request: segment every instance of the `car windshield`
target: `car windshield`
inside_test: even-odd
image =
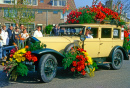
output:
[[[84,28],[86,27],[81,26],[83,27],[61,27],[60,30],[59,28],[57,32],[58,36],[78,36],[84,33]]]

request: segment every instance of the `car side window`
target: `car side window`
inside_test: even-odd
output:
[[[101,38],[111,38],[111,28],[102,28],[101,34]]]
[[[92,38],[98,38],[98,28],[91,28],[91,33],[92,31],[91,35],[94,37]]]
[[[120,38],[120,29],[114,28],[113,33],[113,38]]]

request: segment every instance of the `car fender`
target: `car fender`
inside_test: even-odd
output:
[[[79,45],[75,43],[71,43],[69,44],[65,47],[64,52],[69,52],[71,48],[72,47],[77,46],[78,48]]]
[[[120,46],[117,46],[113,47],[113,48],[110,53],[109,58],[112,58],[115,51],[118,49],[122,50],[124,56],[124,60],[129,60],[128,54],[124,48]]]
[[[59,67],[60,66],[62,66],[62,60],[64,57],[64,55],[55,50],[47,48],[42,48],[44,49],[40,49],[30,52],[33,54],[34,54],[39,58],[41,57],[42,55],[47,54],[53,54],[51,55],[55,56],[56,60],[57,59]],[[37,64],[39,61],[41,59],[39,59],[38,60]]]

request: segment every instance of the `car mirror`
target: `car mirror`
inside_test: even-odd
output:
[[[80,38],[81,41],[83,41],[87,38],[86,37],[85,35],[81,35]]]

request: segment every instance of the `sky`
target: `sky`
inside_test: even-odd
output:
[[[92,5],[92,1],[94,0],[74,0],[76,5],[76,8],[83,7],[87,5],[90,6]]]
[[[92,1],[94,0],[74,0],[76,5],[76,8],[83,7],[87,5],[90,6],[92,5]],[[100,1],[103,3],[106,1],[103,0],[97,0]]]

